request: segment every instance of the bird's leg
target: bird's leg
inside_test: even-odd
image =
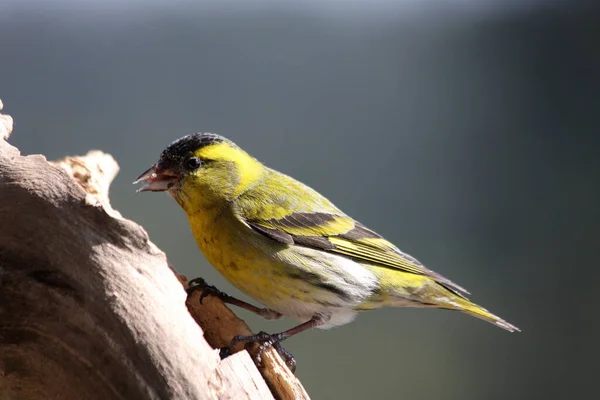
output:
[[[227,356],[235,345],[241,342],[257,342],[260,346],[256,356],[257,362],[261,363],[261,356],[263,351],[269,346],[273,346],[286,361],[286,363],[293,373],[295,370],[296,362],[292,354],[283,348],[280,344],[280,342],[287,339],[292,336],[309,329],[323,325],[327,320],[320,316],[313,316],[313,318],[297,326],[282,332],[271,334],[262,331],[255,335],[249,336],[235,336],[232,340],[228,349],[224,349],[220,352],[222,357]]]
[[[203,278],[196,278],[189,281],[189,286],[187,290],[188,296],[196,290],[202,290],[199,301],[202,304],[204,298],[210,295],[217,297],[225,303],[231,304],[256,314],[268,320],[277,319],[283,315],[267,308],[260,308],[244,301],[240,300],[221,291],[214,286],[207,284]]]

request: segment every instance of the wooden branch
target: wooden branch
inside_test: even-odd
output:
[[[222,348],[228,345],[235,335],[252,335],[250,328],[229,309],[220,299],[209,296],[203,299],[202,305],[199,301],[201,291],[195,291],[186,301],[191,314],[204,331],[204,337],[213,348]],[[294,376],[274,348],[269,348],[262,353],[262,361],[258,367],[269,387],[276,398],[285,400],[300,399],[309,399],[308,395],[299,381]],[[255,345],[250,350],[255,358],[258,349]],[[186,277],[180,276],[183,284],[187,287]],[[235,351],[242,350],[241,344]]]
[[[267,385],[247,352],[243,351],[221,360],[215,347],[223,346],[235,335],[251,332],[219,299],[208,298],[200,306],[197,293],[186,300],[191,312],[202,328],[190,317],[182,285],[167,264],[165,255],[151,242],[143,228],[111,209],[108,197],[108,186],[118,171],[117,163],[110,156],[100,152],[91,152],[85,157],[68,157],[54,164],[39,155],[25,157],[5,141],[12,129],[12,118],[0,114],[0,397],[10,399],[267,399],[275,397],[283,399],[309,399],[305,391],[274,350],[266,351],[261,369]]]

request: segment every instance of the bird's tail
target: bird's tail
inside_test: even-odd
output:
[[[412,307],[437,308],[460,311],[493,324],[511,332],[520,331],[520,329],[465,298],[462,294],[453,289],[430,278],[425,276],[406,273],[400,273],[396,270],[385,270],[383,273],[379,271],[383,285],[381,292],[387,294],[381,302],[376,305],[381,306]]]
[[[454,298],[445,304],[444,303],[438,304],[439,307],[448,309],[461,311],[465,313],[493,324],[511,332],[520,332],[519,328],[511,324],[474,303],[473,303],[466,299],[462,298]]]

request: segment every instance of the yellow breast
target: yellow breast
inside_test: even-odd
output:
[[[251,297],[267,305],[271,304],[291,295],[288,285],[281,285],[281,280],[283,276],[283,268],[276,259],[271,259],[258,242],[265,240],[261,236],[253,231],[232,215],[231,210],[226,210],[220,215],[212,216],[208,213],[201,213],[189,216],[190,222],[197,244],[209,262],[229,281],[239,289]]]

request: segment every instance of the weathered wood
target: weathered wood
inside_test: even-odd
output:
[[[209,392],[211,398],[223,400],[232,400],[244,398],[254,398],[257,396],[264,399],[273,398],[268,388],[264,384],[259,372],[255,367],[247,352],[239,352],[223,360],[218,366],[209,383]],[[256,384],[259,382],[263,384]]]
[[[186,293],[175,275],[168,266],[165,255],[151,242],[143,228],[111,209],[108,199],[108,186],[119,169],[112,157],[95,151],[84,157],[68,157],[53,165],[40,155],[21,156],[18,150],[0,138],[0,398],[5,399],[230,399],[267,399],[273,396],[247,352],[238,353],[223,360],[204,338],[202,330],[190,316],[186,304]],[[308,398],[299,383],[275,353],[268,352],[262,372],[270,381],[269,386],[279,399]],[[218,304],[210,325],[204,325],[208,337],[218,331],[222,338],[211,343],[222,343],[237,334],[249,334],[249,330],[242,320],[224,330],[220,327],[223,319],[236,317],[219,299],[207,299],[206,304]],[[5,118],[0,118],[0,132],[5,139],[10,131]]]
[[[202,291],[197,290],[186,301],[191,314],[204,331],[204,337],[213,348],[221,348],[227,346],[236,335],[248,336],[253,334],[245,322],[236,316],[220,299],[210,296],[204,298],[202,303],[198,302]],[[259,369],[272,392],[277,399],[286,400],[298,399],[303,400],[308,400],[309,396],[300,382],[289,369],[276,351],[272,348],[268,348],[263,352]],[[186,277],[180,276],[182,283],[187,287]],[[256,356],[257,347],[255,346],[249,350]],[[235,351],[243,350],[243,344],[239,344]]]

